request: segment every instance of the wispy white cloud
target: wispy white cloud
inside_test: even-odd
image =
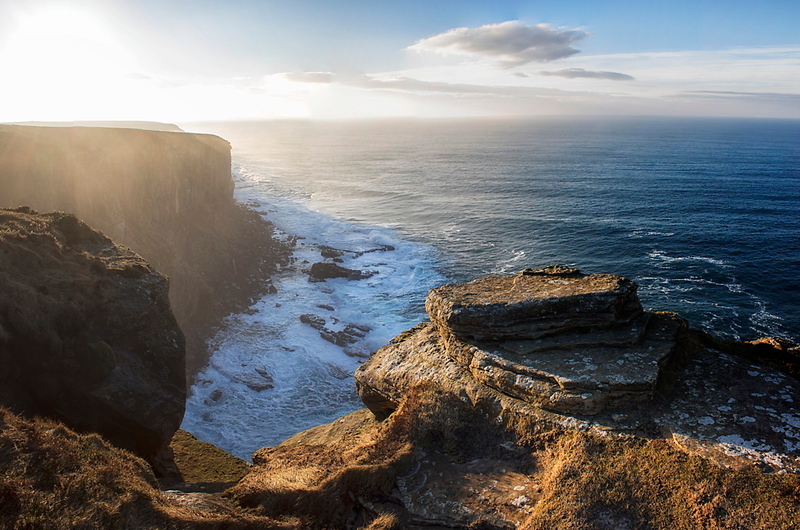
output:
[[[286,73],[280,74],[282,77],[290,81],[305,83],[317,83],[326,84],[334,82],[336,78],[336,74],[331,72],[296,72],[292,73]]]
[[[337,84],[348,87],[372,90],[385,90],[403,92],[449,94],[466,96],[473,95],[518,96],[554,96],[563,97],[570,92],[562,90],[547,88],[498,85],[489,85],[465,83],[452,83],[440,81],[427,81],[404,76],[381,77],[366,75],[346,75],[329,72],[307,72],[305,73],[288,73],[280,74],[283,78],[294,82],[309,83]]]
[[[717,91],[715,90],[697,90],[684,92],[676,97],[694,98],[723,99],[756,100],[770,102],[800,103],[800,94],[786,93],[760,92]]]
[[[498,24],[486,25],[475,28],[456,28],[418,41],[407,49],[417,51],[427,51],[445,55],[460,55],[492,60],[501,67],[508,68],[519,66],[533,62],[548,62],[569,57],[580,52],[571,46],[589,35],[580,29],[553,28],[547,24],[540,24],[533,26],[526,25],[518,21],[508,21]]]
[[[708,51],[656,52],[565,58],[562,68],[550,71],[544,75],[525,69],[498,72],[490,63],[470,61],[356,75],[331,72],[303,72],[270,76],[276,86],[285,86],[286,92],[299,101],[303,98],[312,102],[310,114],[323,112],[330,113],[333,107],[366,113],[365,108],[382,116],[394,112],[418,116],[463,115],[487,115],[596,114],[800,117],[800,81],[793,74],[800,66],[800,48],[746,49]],[[636,78],[636,82],[612,83],[608,79],[624,79],[626,75]],[[331,101],[349,101],[351,107],[329,105]]]
[[[630,81],[635,79],[633,76],[621,73],[609,71],[598,71],[586,70],[582,68],[566,68],[564,69],[549,71],[542,71],[536,72],[540,75],[561,77],[570,79],[579,78],[601,79],[605,80],[622,81]]]

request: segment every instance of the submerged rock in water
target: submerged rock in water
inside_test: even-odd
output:
[[[0,210],[0,375],[0,403],[19,413],[54,417],[79,430],[100,433],[115,444],[151,460],[166,446],[182,420],[186,395],[184,338],[168,305],[168,279],[154,270],[146,261],[127,248],[120,246],[71,215],[62,213],[37,214],[26,207],[15,210]]]
[[[299,317],[301,322],[308,325],[319,332],[321,338],[340,347],[344,347],[352,345],[364,338],[371,328],[365,325],[347,324],[341,330],[334,330],[326,327],[327,321],[325,318],[312,314],[304,314]],[[334,317],[333,322],[339,322]]]
[[[375,274],[373,272],[350,269],[341,266],[335,263],[325,262],[318,262],[311,265],[309,272],[309,281],[316,282],[324,281],[328,279],[341,278],[345,278],[349,280],[360,280],[369,278]]]

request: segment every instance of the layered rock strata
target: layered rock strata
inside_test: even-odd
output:
[[[26,416],[41,415],[56,418],[79,431],[99,433],[114,443],[152,461],[169,442],[182,420],[186,395],[185,374],[185,341],[168,304],[168,279],[153,269],[150,264],[126,247],[120,246],[71,215],[58,212],[39,215],[27,208],[0,211],[0,399],[0,404]]]
[[[668,361],[675,347],[679,322],[672,318],[644,313],[636,294],[636,285],[623,277],[609,275],[586,275],[568,267],[550,267],[538,270],[528,269],[514,276],[485,277],[468,283],[446,285],[432,290],[427,299],[426,308],[448,357],[459,366],[469,371],[476,381],[515,398],[554,412],[596,414],[607,408],[649,401],[653,396],[661,369]]]

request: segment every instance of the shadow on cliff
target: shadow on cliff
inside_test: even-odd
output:
[[[191,378],[207,361],[205,341],[222,318],[231,312],[247,308],[252,298],[269,287],[269,277],[288,257],[288,250],[274,239],[272,227],[259,216],[234,200],[229,142],[211,135],[99,127],[41,127],[0,125],[0,207],[28,206],[40,211],[60,210],[72,213],[118,242],[130,247],[170,278],[170,300],[176,317],[187,338],[187,372]]]

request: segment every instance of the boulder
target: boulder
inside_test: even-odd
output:
[[[167,445],[183,419],[185,396],[185,342],[168,303],[168,280],[134,252],[119,245],[71,215],[58,212],[39,215],[27,208],[0,211],[0,365],[0,404],[25,415],[40,415],[57,418],[76,430],[98,432],[115,444],[151,460]]]
[[[374,273],[367,271],[363,271],[345,268],[335,263],[325,262],[318,262],[311,265],[309,272],[309,281],[318,282],[336,278],[345,278],[349,280],[358,280],[370,278]]]

